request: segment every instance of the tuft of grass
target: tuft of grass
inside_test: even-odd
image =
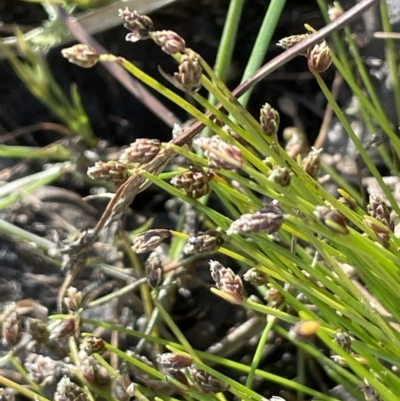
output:
[[[89,177],[115,184],[118,189],[94,229],[76,236],[67,248],[52,254],[54,259],[69,269],[59,295],[61,314],[50,316],[42,327],[42,338],[32,329],[28,334],[44,347],[61,353],[63,348],[74,367],[75,390],[86,399],[170,399],[222,400],[227,392],[246,401],[264,399],[251,387],[257,377],[303,397],[331,401],[337,398],[306,386],[305,354],[312,357],[328,377],[359,399],[393,401],[400,399],[400,379],[396,373],[400,360],[399,255],[400,243],[395,226],[400,210],[395,196],[385,182],[325,81],[323,73],[332,64],[360,102],[362,118],[372,134],[377,127],[384,132],[394,153],[380,144],[380,154],[393,174],[397,174],[395,156],[400,155],[400,143],[375,91],[349,27],[344,29],[345,41],[335,34],[331,47],[317,34],[303,32],[281,43],[299,42],[287,51],[287,60],[301,53],[327,101],[354,144],[360,157],[381,188],[384,197],[372,194],[367,200],[353,188],[344,188],[343,181],[333,170],[330,178],[337,179],[339,199],[327,191],[320,179],[322,150],[313,149],[307,154],[289,155],[278,139],[279,113],[268,105],[260,105],[261,113],[256,119],[245,108],[250,88],[267,69],[256,70],[268,44],[260,48],[263,35],[271,36],[284,3],[272,1],[266,14],[242,86],[232,93],[223,82],[231,51],[219,52],[217,72],[174,31],[156,31],[150,18],[128,9],[119,12],[130,33],[127,40],[151,39],[178,62],[178,71],[172,76],[163,75],[185,93],[182,97],[126,59],[113,54],[99,54],[88,46],[80,45],[63,50],[63,55],[75,64],[87,67],[99,62],[118,63],[136,78],[178,105],[198,122],[186,129],[174,127],[174,140],[163,144],[148,140],[137,141],[121,152],[119,160],[99,161],[89,169]],[[171,316],[171,298],[189,264],[206,256],[210,258],[210,275],[215,282],[211,292],[262,320],[263,328],[257,332],[259,340],[250,367],[229,358],[194,349]],[[193,224],[184,213],[174,230],[155,228],[133,233],[120,228],[115,239],[137,276],[89,257],[102,229],[112,222],[119,222],[135,196],[152,184],[156,185],[189,210],[195,210],[204,232],[198,233],[185,229]],[[10,62],[33,93],[53,110],[58,117],[90,147],[96,144],[75,89],[71,103],[61,94],[44,62],[25,48],[25,64],[9,53]],[[87,319],[83,313],[135,290],[139,292],[148,325],[142,333],[114,323]],[[22,332],[17,309],[10,308],[3,316],[3,335],[10,349],[3,362],[12,362],[29,387],[0,376],[0,383],[31,399],[47,400],[42,387],[33,381],[15,357]],[[297,382],[264,371],[261,366],[262,352],[272,331],[299,348]],[[124,288],[86,303],[81,292],[71,287],[80,269],[95,267],[107,275],[126,282]],[[30,191],[59,177],[68,166],[56,164],[46,171],[3,186],[0,192],[0,203],[4,209],[19,199],[14,190]],[[46,250],[58,247],[1,221],[0,229]],[[234,37],[243,3],[232,0],[224,40]],[[326,27],[333,31],[376,1],[364,0]],[[46,149],[32,149],[33,157],[61,160],[70,157],[68,149],[50,147]],[[83,323],[112,333],[110,342],[80,331]],[[387,44],[388,59],[394,84],[397,67],[395,46],[390,40]],[[134,337],[139,343],[133,351],[118,348],[119,335]],[[21,157],[26,149],[4,146],[0,150],[12,157]],[[246,295],[242,276],[255,286],[257,301]],[[68,383],[60,382],[54,399],[62,399]],[[381,6],[385,29],[391,32],[384,0]],[[136,253],[156,252],[142,265]],[[132,383],[123,373],[124,369],[135,373],[138,383]],[[189,167],[175,166],[172,162],[178,154]],[[207,200],[210,193],[221,207],[216,210]],[[323,0],[316,0],[326,17],[327,6]],[[246,385],[231,378],[246,374]],[[201,85],[209,92],[207,98],[196,91]],[[238,274],[218,260],[240,268]],[[284,56],[268,65],[276,66],[285,62]],[[212,135],[197,136],[205,126]],[[167,237],[172,239],[170,247],[160,246]],[[150,361],[141,352],[145,347]]]

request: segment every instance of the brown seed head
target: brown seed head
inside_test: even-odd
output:
[[[270,287],[272,288],[269,288],[265,297],[265,301],[266,299],[270,305],[277,308],[278,307],[284,302],[285,298],[283,294],[276,288],[274,287]]]
[[[310,34],[301,34],[297,35],[293,35],[282,39],[276,44],[279,46],[280,46],[286,50],[292,47],[298,43],[302,42],[310,36]],[[305,55],[307,54],[302,54]]]
[[[275,136],[278,130],[280,121],[280,116],[277,110],[271,107],[267,102],[260,110],[260,123],[267,137],[268,136]]]
[[[217,135],[215,135],[209,138],[204,137],[198,138],[195,141],[196,144],[201,147],[205,155],[208,159],[208,163],[210,168],[216,169],[220,168],[228,170],[232,170],[243,166],[243,161],[242,154],[239,148],[233,145],[229,144],[222,140],[222,138]]]
[[[84,68],[90,68],[94,66],[98,62],[100,58],[100,54],[93,48],[87,45],[83,44],[78,44],[68,48],[62,49],[61,52],[64,58],[67,58],[69,62],[77,65]]]
[[[46,342],[49,336],[48,328],[46,323],[39,319],[29,318],[27,322],[28,331],[32,338],[37,341],[37,342],[42,343]]]
[[[183,38],[173,31],[165,30],[160,31],[156,31],[151,34],[151,38],[153,39],[155,43],[159,45],[164,52],[171,55],[178,53],[184,53],[186,48],[185,42]]]
[[[368,206],[368,211],[369,215],[375,218],[382,223],[388,227],[390,231],[394,232],[394,223],[391,218],[390,211],[384,200],[378,195],[371,195],[370,200]]]
[[[183,250],[184,254],[191,255],[211,254],[216,252],[223,243],[223,239],[221,233],[215,230],[210,230],[203,233],[200,233],[196,236],[189,237],[189,238]]]
[[[141,14],[135,10],[131,10],[128,8],[123,9],[119,9],[118,12],[119,17],[124,21],[124,27],[132,32],[126,35],[126,40],[133,42],[140,40],[148,39],[150,37],[150,33],[154,31],[154,25],[151,19],[146,15]]]
[[[119,186],[125,182],[129,177],[129,166],[125,163],[118,161],[108,161],[110,162],[97,161],[94,166],[88,168],[87,173],[89,177],[93,179],[97,179],[111,182],[117,186]]]
[[[66,375],[58,382],[56,391],[54,394],[54,401],[87,401],[88,399],[83,389],[74,383],[70,381],[70,380]]]
[[[303,160],[301,164],[301,166],[305,172],[311,176],[312,178],[317,179],[320,172],[321,166],[321,159],[320,155],[323,149],[319,149],[313,148],[312,149],[309,153]]]
[[[339,331],[336,332],[334,338],[334,342],[340,346],[345,352],[350,353],[351,351],[352,342],[352,338],[345,332],[343,332],[339,330]]]
[[[163,264],[157,252],[153,250],[150,254],[145,263],[145,272],[149,285],[154,288],[159,286],[162,282],[163,278]]]
[[[64,299],[64,303],[69,311],[70,312],[75,312],[80,308],[82,301],[82,293],[79,291],[74,287],[70,287],[67,289],[66,296]]]
[[[144,164],[150,162],[159,152],[161,148],[161,143],[158,139],[139,138],[141,139],[136,139],[136,141],[130,144],[129,148],[125,149],[123,153],[120,158],[120,162],[125,163],[133,163]]]
[[[265,232],[268,234],[273,234],[279,230],[283,222],[284,218],[283,211],[276,205],[267,205],[262,209],[253,214],[245,214],[239,217],[236,221],[232,222],[227,231],[227,235],[238,234],[245,234],[261,232]]]
[[[132,250],[137,253],[142,253],[147,252],[153,250],[159,246],[165,239],[171,236],[170,230],[166,229],[153,229],[140,234],[133,240]]]
[[[187,356],[179,354],[171,353],[164,353],[157,356],[157,361],[163,371],[165,371],[169,369],[181,369],[185,368],[189,366],[193,363],[193,359],[191,356]]]
[[[90,385],[94,387],[107,388],[111,383],[111,378],[106,368],[101,365],[98,361],[91,356],[87,356],[80,361],[80,369],[84,378]]]
[[[192,380],[196,387],[201,391],[205,393],[218,393],[227,390],[230,386],[222,382],[216,378],[205,371],[198,368],[192,365],[189,369],[189,373]]]
[[[232,303],[241,304],[246,299],[246,295],[241,278],[237,275],[229,268],[224,267],[221,263],[212,260],[209,262],[211,275],[215,282],[218,289],[223,293],[227,295],[226,299]]]
[[[202,68],[200,63],[200,59],[198,55],[192,52],[191,53],[183,56],[181,61],[179,65],[179,72],[174,74],[175,80],[184,88],[189,91],[196,91],[200,89],[201,85],[202,72]]]
[[[314,45],[312,48],[308,49],[307,56],[307,61],[310,71],[313,72],[321,73],[327,70],[330,66],[332,62],[332,57],[331,50],[325,40],[322,43]]]
[[[268,180],[269,180],[276,183],[277,184],[283,186],[281,187],[286,187],[290,185],[292,173],[291,173],[285,168],[281,167],[277,167],[270,171],[269,175],[268,176]]]
[[[175,177],[171,179],[171,184],[177,188],[183,189],[187,195],[194,199],[198,199],[206,195],[210,192],[210,187],[209,183],[211,176],[210,172],[206,172],[201,168],[195,166],[191,166],[189,170],[182,173]]]
[[[133,396],[134,396],[135,390],[135,383],[132,382],[128,374],[122,374],[118,379],[114,379],[113,382],[112,394],[115,399],[121,401],[130,401]]]
[[[95,353],[101,354],[105,349],[105,342],[102,338],[94,336],[88,336],[83,339],[81,346],[81,349],[87,353],[85,354],[91,355]]]
[[[66,318],[62,320],[58,326],[57,326],[52,330],[49,338],[52,339],[62,339],[76,334],[77,326],[77,322],[76,317],[71,316]]]
[[[21,322],[21,318],[15,309],[15,304],[10,304],[7,308],[7,313],[4,319],[2,329],[2,334],[4,339],[9,347],[13,347],[17,345],[21,339],[23,334]]]
[[[250,268],[243,276],[243,278],[251,284],[255,286],[261,286],[267,283],[269,278],[268,274],[261,270],[256,268]]]

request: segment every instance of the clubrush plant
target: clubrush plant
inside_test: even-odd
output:
[[[26,382],[26,387],[1,375],[0,383],[33,400],[75,400],[184,399],[209,400],[237,399],[262,401],[259,380],[277,385],[283,391],[270,399],[314,399],[332,401],[337,399],[400,400],[400,304],[397,286],[400,282],[400,240],[395,232],[400,209],[394,193],[385,181],[321,74],[329,68],[335,68],[357,98],[367,127],[379,127],[388,140],[376,145],[392,176],[398,176],[397,160],[400,155],[400,141],[375,91],[347,23],[379,1],[363,0],[345,12],[336,1],[330,8],[321,0],[317,3],[329,23],[318,32],[308,25],[302,33],[281,39],[282,54],[261,67],[261,62],[272,33],[271,25],[264,51],[254,51],[240,86],[231,92],[224,83],[228,54],[213,70],[195,49],[187,48],[184,37],[171,30],[158,30],[149,16],[127,8],[118,11],[126,30],[128,42],[151,40],[177,62],[177,71],[171,76],[159,68],[162,77],[158,80],[148,75],[127,59],[114,54],[100,53],[89,45],[79,44],[62,49],[62,55],[72,63],[88,69],[99,63],[117,63],[140,81],[175,103],[193,117],[194,122],[186,128],[175,124],[171,141],[165,143],[152,138],[140,138],[121,151],[118,158],[95,161],[87,170],[88,177],[116,190],[95,227],[75,234],[61,249],[3,221],[0,229],[36,244],[51,255],[67,273],[58,295],[59,314],[46,319],[29,319],[26,331],[14,304],[3,313],[3,338],[10,350],[3,360],[12,364]],[[333,111],[353,142],[359,156],[380,187],[381,194],[371,193],[368,198],[322,162],[322,147],[284,149],[279,140],[280,116],[277,105],[261,104],[259,116],[254,117],[246,108],[251,88],[273,71],[294,57],[302,57]],[[230,358],[230,349],[223,353],[196,350],[185,337],[171,314],[169,300],[195,262],[207,267],[213,284],[208,290],[224,301],[245,310],[255,323],[251,330],[258,343],[248,365]],[[144,225],[134,233],[123,230],[121,222],[135,197],[153,184],[195,212],[200,231],[189,230],[188,214],[183,215],[174,229]],[[146,322],[145,331],[136,331],[122,325],[88,318],[86,311],[139,290]],[[272,332],[294,344],[297,350],[297,377],[294,381],[262,369],[262,357]],[[74,287],[78,274],[84,269],[95,267],[127,284],[108,295],[88,299]],[[137,273],[135,278],[118,267],[108,265],[92,255],[103,231],[114,226],[117,245]],[[325,391],[308,386],[306,361],[311,357],[339,391]],[[23,335],[31,340],[29,350],[51,350],[52,358],[39,353],[22,365],[19,357]],[[393,83],[398,83],[396,49],[389,35],[387,42],[389,68]],[[232,0],[226,30],[232,37],[243,2]],[[273,21],[281,12],[285,2],[271,1],[265,21]],[[118,348],[117,336],[134,337],[138,344],[130,350]],[[330,193],[323,185],[323,172],[338,184],[337,194]],[[380,2],[384,29],[391,31],[385,1]],[[46,184],[52,177],[47,169],[47,176],[34,177],[36,186]],[[4,190],[7,207],[13,202],[9,182]],[[53,399],[43,390],[51,380],[54,388]],[[64,169],[73,170],[69,162],[53,172],[57,178]],[[174,91],[163,85],[164,78],[181,92]],[[57,369],[63,372],[60,379],[49,373]],[[103,339],[99,333],[112,332],[110,340]],[[263,24],[259,38],[265,37],[267,23]],[[400,111],[400,97],[396,94],[396,108]],[[148,256],[142,264],[137,254]],[[92,332],[84,332],[82,327],[92,327]],[[223,36],[221,48],[228,42]],[[344,27],[341,37],[336,32]]]

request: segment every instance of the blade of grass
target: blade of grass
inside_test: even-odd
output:
[[[274,32],[281,16],[286,0],[271,0],[264,18],[251,54],[242,77],[242,82],[246,81],[251,75],[255,73],[261,65],[271,41]],[[246,106],[252,93],[252,89],[250,89],[239,98],[240,103],[244,106]]]

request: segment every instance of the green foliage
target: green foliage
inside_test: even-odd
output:
[[[125,191],[133,190],[133,196],[151,182],[197,210],[208,230],[219,233],[224,242],[214,250],[213,260],[224,254],[242,268],[242,273],[255,268],[270,279],[258,287],[259,294],[268,303],[256,302],[246,297],[240,277],[224,266],[211,272],[217,286],[212,291],[226,300],[265,317],[265,322],[251,366],[194,349],[179,329],[165,305],[169,284],[176,278],[174,274],[195,258],[181,256],[183,245],[191,239],[185,231],[184,216],[176,229],[167,233],[173,236],[168,265],[164,265],[163,280],[161,287],[151,288],[143,278],[119,291],[91,302],[85,308],[97,306],[139,287],[149,325],[145,334],[113,324],[81,318],[81,309],[50,318],[64,321],[71,318],[151,343],[157,352],[169,351],[193,360],[197,372],[185,376],[173,375],[171,370],[148,366],[138,357],[107,343],[105,349],[158,382],[168,377],[184,397],[202,400],[216,400],[220,397],[203,389],[219,382],[229,384],[228,391],[246,400],[261,400],[262,396],[250,389],[256,376],[296,392],[300,398],[305,395],[328,401],[334,401],[333,397],[305,386],[300,379],[304,376],[302,359],[306,353],[316,360],[329,377],[360,399],[362,390],[366,399],[400,400],[400,379],[395,371],[400,364],[399,252],[400,240],[395,234],[391,212],[400,215],[398,204],[319,72],[332,63],[360,102],[362,115],[371,131],[378,126],[390,139],[393,155],[400,156],[400,141],[385,113],[373,87],[349,28],[345,28],[346,42],[335,36],[333,51],[323,42],[307,49],[308,64],[322,92],[387,198],[390,208],[378,197],[371,197],[368,209],[364,209],[362,194],[354,193],[353,197],[341,188],[342,202],[330,194],[317,179],[320,169],[320,151],[315,149],[307,156],[291,157],[279,144],[276,134],[280,116],[266,107],[260,124],[245,108],[246,98],[239,101],[228,89],[219,75],[196,53],[185,47],[183,39],[171,31],[143,32],[143,15],[124,12],[126,25],[134,35],[147,35],[180,63],[192,61],[169,79],[191,96],[194,104],[169,89],[127,60],[116,56],[95,54],[95,62],[117,62],[134,76],[175,103],[203,125],[215,136],[195,139],[193,147],[186,144],[196,132],[174,128],[177,138],[155,151],[154,160],[179,154],[197,168],[196,172],[207,171],[209,175],[184,174],[186,180],[205,180],[200,182],[183,182],[177,189],[169,179],[183,176],[181,169],[164,172],[151,161],[142,164],[120,158],[128,172],[115,196],[125,205]],[[76,133],[82,135],[88,147],[96,144],[75,89],[72,95],[72,102],[67,101],[52,78],[47,65],[28,48],[24,52],[25,64],[9,53],[10,62],[31,91]],[[299,349],[299,383],[258,369],[262,353],[272,329],[294,343]],[[86,377],[76,346],[77,334],[70,334],[70,358],[77,367],[77,375],[88,398],[94,400],[98,394],[108,400],[115,399],[111,392],[97,386]],[[130,234],[121,230],[118,238],[127,257],[140,276],[144,275],[143,269],[130,245]],[[211,208],[206,197],[197,200],[192,188],[212,191],[223,207],[224,213]],[[28,390],[0,376],[0,382],[31,398],[45,399],[34,385]],[[96,354],[94,359],[116,383],[123,376],[105,359]],[[215,364],[247,374],[246,386],[220,373]],[[161,241],[160,230],[146,230],[145,251]],[[150,385],[136,385],[131,395],[144,400],[153,396]],[[132,280],[123,270],[100,264],[100,270],[121,279]],[[394,44],[389,42],[387,48],[392,76],[396,77],[397,63]],[[381,154],[393,174],[397,174],[396,163],[384,145],[380,145]],[[280,14],[283,2],[272,2],[265,21]],[[202,69],[201,84],[209,93],[208,100],[192,89],[197,87],[200,65]],[[174,334],[175,342],[160,337],[160,321]],[[331,358],[310,340],[315,335],[331,351]],[[73,47],[68,56],[74,63],[85,62]],[[116,170],[102,169],[100,177],[115,179]],[[46,184],[50,174],[45,177],[31,177],[33,183]],[[389,31],[387,11],[383,1],[382,9],[385,28]],[[277,180],[274,172],[288,172],[284,180]],[[10,192],[3,193],[3,207],[8,206]],[[340,340],[347,335],[350,343],[344,347]],[[268,119],[272,119],[273,130],[267,132]],[[317,0],[325,15],[326,2]],[[139,188],[134,187],[138,175],[142,180]],[[30,238],[16,229],[13,235]],[[228,26],[225,31],[235,36],[235,30]],[[348,185],[338,176],[338,186]],[[249,61],[249,66],[259,63],[256,58]],[[241,4],[232,0],[238,13]],[[356,76],[361,78],[362,86],[356,84]],[[236,27],[237,16],[230,20]],[[266,199],[273,199],[274,203],[266,204]],[[138,30],[136,17],[142,23]],[[22,366],[17,368],[27,377]],[[10,227],[0,224],[2,231]],[[97,264],[89,259],[88,266]],[[164,394],[162,399],[173,399]]]

